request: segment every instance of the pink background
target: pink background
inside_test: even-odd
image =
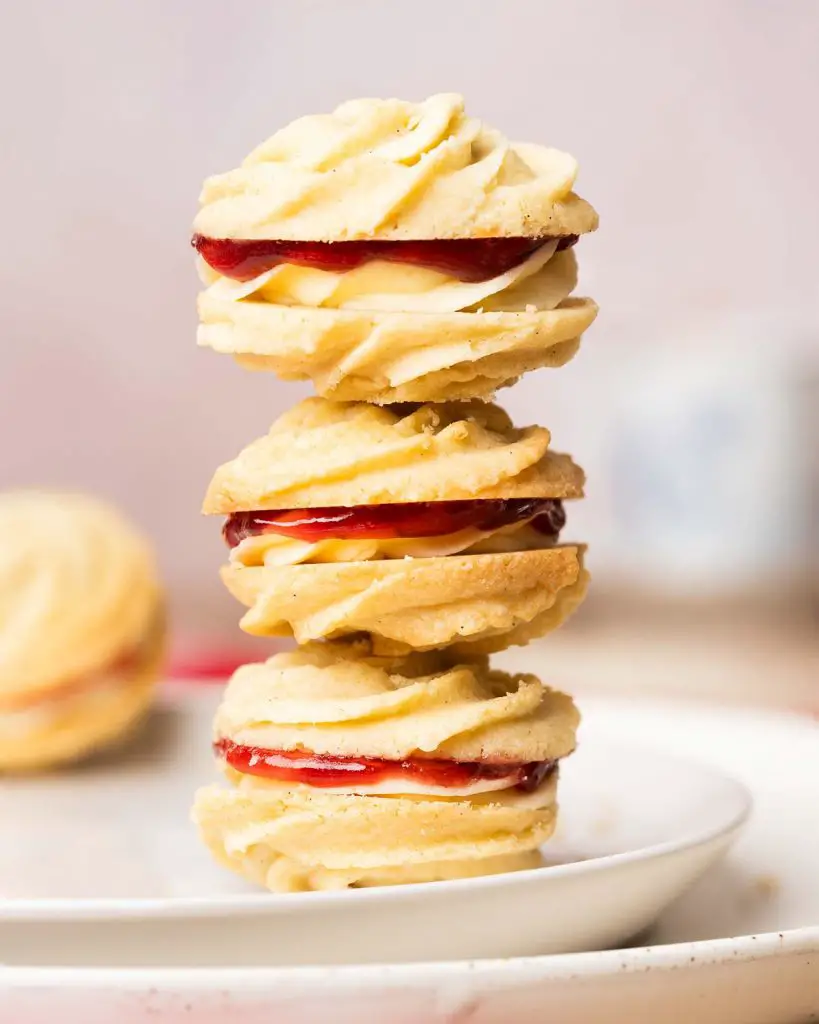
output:
[[[318,0],[297,3],[140,0],[80,0],[3,5],[0,34],[5,156],[0,173],[6,243],[0,250],[4,321],[0,352],[0,463],[3,485],[43,483],[97,489],[121,503],[157,539],[178,622],[235,634],[236,610],[215,578],[221,554],[217,523],[198,518],[199,501],[212,471],[307,390],[246,372],[194,344],[196,279],[187,240],[202,177],[234,166],[250,148],[291,118],[361,94],[417,98],[438,90],[462,90],[470,109],[510,135],[567,148],[581,159],[580,189],[601,211],[602,231],[579,246],[584,290],[598,298],[604,311],[574,365],[558,374],[538,373],[502,398],[520,421],[540,419],[598,481],[607,476],[607,413],[612,396],[628,395],[635,366],[679,335],[706,337],[704,352],[721,343],[711,327],[740,309],[777,327],[747,341],[749,356],[815,360],[819,153],[816,119],[819,96],[819,6],[809,0],[664,3],[416,0],[411,4]],[[605,580],[607,494],[600,484],[576,520],[600,547],[600,570]]]

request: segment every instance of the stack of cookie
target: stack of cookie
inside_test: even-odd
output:
[[[204,511],[225,516],[224,537],[231,553],[222,579],[247,610],[240,625],[254,635],[296,638],[298,649],[240,669],[229,683],[215,721],[214,748],[229,785],[199,791],[193,815],[217,860],[258,884],[284,891],[433,880],[532,867],[555,825],[558,761],[573,750],[578,716],[570,699],[529,676],[491,670],[487,655],[556,629],[581,602],[587,583],[582,547],[563,543],[564,501],[582,497],[583,473],[568,456],[552,452],[547,429],[516,426],[490,398],[529,369],[566,363],[597,311],[593,301],[569,297],[576,283],[575,241],[597,225],[596,212],[572,191],[577,166],[570,155],[533,145],[513,144],[465,113],[461,97],[441,94],[420,104],[372,100],[348,102],[329,115],[302,118],[274,135],[234,170],[206,181],[194,241],[206,290],[200,295],[200,343],[291,380],[311,379],[319,396],[303,400],[215,474]]]

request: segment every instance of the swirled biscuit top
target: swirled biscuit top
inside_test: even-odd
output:
[[[511,144],[501,134],[465,114],[463,97],[442,93],[417,104],[398,100],[362,99],[346,102],[330,114],[301,117],[258,146],[237,169],[206,179],[200,196],[201,208],[195,222],[195,232],[215,238],[333,241],[360,239],[423,239],[581,234],[595,229],[598,219],[592,207],[572,191],[578,167],[574,158],[557,150],[530,144]]]
[[[365,403],[339,403],[320,398],[307,398],[279,418],[265,436],[250,444],[235,459],[218,468],[207,492],[203,508],[206,513],[225,514],[240,510],[499,498],[570,498],[582,496],[583,472],[567,456],[549,451],[550,433],[542,427],[515,428],[506,413],[497,406],[480,402],[409,406],[376,407]]]
[[[13,707],[99,671],[138,648],[157,621],[160,593],[152,554],[145,540],[111,507],[87,496],[21,490],[0,495],[0,706]]]
[[[347,757],[372,757],[397,760],[419,755],[473,762],[516,763],[554,759],[567,755],[574,747],[578,715],[570,697],[549,689],[532,675],[512,675],[490,670],[486,659],[459,664],[439,653],[415,654],[401,660],[369,656],[366,645],[335,643],[311,643],[295,651],[275,655],[266,662],[240,667],[228,686],[214,724],[216,735],[244,745],[281,750],[305,750]]]

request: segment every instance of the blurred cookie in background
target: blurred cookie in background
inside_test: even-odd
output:
[[[0,494],[0,772],[40,770],[81,758],[126,736],[149,709],[163,660],[166,631],[162,595],[151,545],[114,507],[87,495],[40,491],[15,491]]]

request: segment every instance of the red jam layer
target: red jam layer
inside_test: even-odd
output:
[[[146,655],[147,647],[144,642],[120,655],[108,664],[100,667],[79,678],[73,679],[53,687],[29,690],[0,700],[0,714],[25,710],[57,700],[62,700],[98,686],[103,678],[109,678],[113,681],[115,677],[137,670]]]
[[[326,271],[345,272],[375,260],[403,263],[438,271],[468,282],[478,282],[499,276],[522,262],[544,243],[557,240],[559,249],[575,245],[577,235],[556,236],[404,241],[352,241],[330,242],[218,239],[196,234],[191,243],[209,266],[220,274],[241,281],[250,280],[284,262]]]
[[[228,545],[233,548],[247,538],[266,533],[275,533],[310,542],[331,538],[339,540],[417,538],[444,536],[469,528],[492,530],[526,520],[538,531],[556,540],[566,520],[561,500],[552,499],[498,499],[408,503],[331,507],[245,511],[232,514],[224,524],[223,535]]]
[[[464,788],[481,781],[509,780],[509,785],[529,793],[538,788],[555,767],[556,761],[542,761],[523,763],[462,762],[444,759],[412,758],[400,761],[364,757],[352,759],[303,751],[272,750],[238,744],[223,738],[214,743],[214,751],[238,772],[282,782],[300,783],[322,788],[367,784],[372,785],[391,779],[402,779],[420,784],[446,788]]]

